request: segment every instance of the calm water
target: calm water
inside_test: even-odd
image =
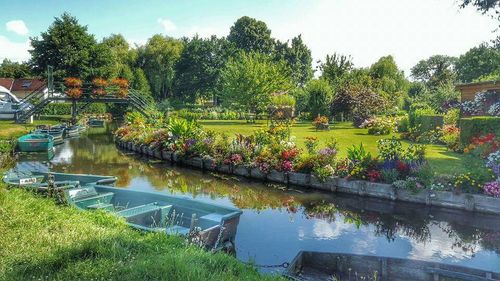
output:
[[[195,198],[199,200],[237,207],[243,210],[236,239],[236,254],[238,259],[245,261],[251,260],[258,264],[280,264],[291,259],[301,250],[329,251],[437,261],[490,270],[500,271],[500,217],[431,208],[423,206],[341,195],[335,195],[297,189],[286,189],[282,186],[265,184],[222,175],[215,175],[172,166],[159,161],[138,157],[130,153],[118,150],[113,143],[109,129],[92,129],[84,136],[70,140],[56,147],[55,156],[51,161],[53,171],[113,175],[118,177],[117,186],[131,189],[156,191]],[[34,161],[21,156],[19,161]]]

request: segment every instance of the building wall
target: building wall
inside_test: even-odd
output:
[[[466,84],[456,86],[457,90],[461,92],[461,101],[467,101],[474,100],[476,93],[488,90],[495,90],[500,91],[500,81],[491,81],[493,82],[478,83]]]

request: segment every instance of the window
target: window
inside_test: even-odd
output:
[[[27,81],[23,81],[22,86],[24,88],[29,88],[31,86],[32,82],[33,81],[25,80]]]

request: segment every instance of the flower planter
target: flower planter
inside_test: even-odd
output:
[[[172,152],[167,150],[163,150],[161,153],[161,157],[162,159],[167,161],[172,162],[172,154],[173,154]]]
[[[310,174],[301,173],[293,172],[289,172],[288,177],[288,183],[293,185],[302,186],[309,186],[310,178]]]
[[[429,197],[429,193],[424,191],[416,193],[406,190],[401,190],[395,189],[396,191],[396,196],[397,200],[416,203],[426,204],[430,205]]]
[[[489,213],[493,213],[500,214],[500,198],[496,198],[488,196],[476,194],[472,195],[474,199],[475,205],[475,210],[477,211]]]
[[[221,173],[230,174],[231,174],[232,170],[232,169],[231,165],[223,164],[219,164],[221,165],[217,165],[217,171]]]
[[[161,153],[160,149],[154,149],[153,152],[153,156],[158,159],[162,159]]]
[[[268,175],[264,173],[257,167],[255,167],[250,170],[250,177],[255,179],[262,180],[266,180],[267,176]]]
[[[448,191],[431,191],[429,195],[430,199],[430,204],[436,206],[461,209],[472,211],[476,209],[476,195],[468,194],[458,194]],[[478,196],[485,197],[486,196],[477,195],[479,200],[482,202],[487,202],[490,200],[480,200],[483,199]],[[496,205],[500,210],[500,200],[497,199]],[[412,198],[405,198],[410,200]],[[489,198],[496,199],[491,197]]]
[[[311,174],[310,179],[309,186],[320,190],[331,191],[333,192],[337,190],[337,181],[335,177],[329,177],[323,181],[321,180],[317,177]]]
[[[287,180],[284,172],[277,171],[275,170],[271,170],[267,175],[267,180],[278,183],[287,183]]]
[[[185,165],[201,169],[203,165],[203,163],[202,158],[198,157],[191,157],[193,158],[182,159],[182,164]]]
[[[210,158],[203,158],[203,169],[206,170],[211,171],[215,171],[216,169],[216,165],[214,160]]]
[[[238,165],[233,167],[233,174],[238,175],[236,176],[249,177],[250,175],[250,169],[247,167],[242,165]]]

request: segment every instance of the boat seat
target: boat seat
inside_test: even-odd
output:
[[[109,211],[113,211],[114,209],[113,205],[109,203],[98,203],[96,204],[95,204],[87,206],[87,209],[96,210],[102,210]]]
[[[154,203],[151,203],[130,208],[117,212],[117,214],[126,218],[129,217],[153,211],[162,209],[162,206],[159,206],[157,202],[152,202]]]
[[[212,213],[205,215],[199,218],[202,219],[216,222],[220,224],[224,215],[217,213]]]
[[[166,233],[169,235],[188,235],[189,233],[189,228],[188,228],[181,226],[177,225],[173,225],[166,228]]]

